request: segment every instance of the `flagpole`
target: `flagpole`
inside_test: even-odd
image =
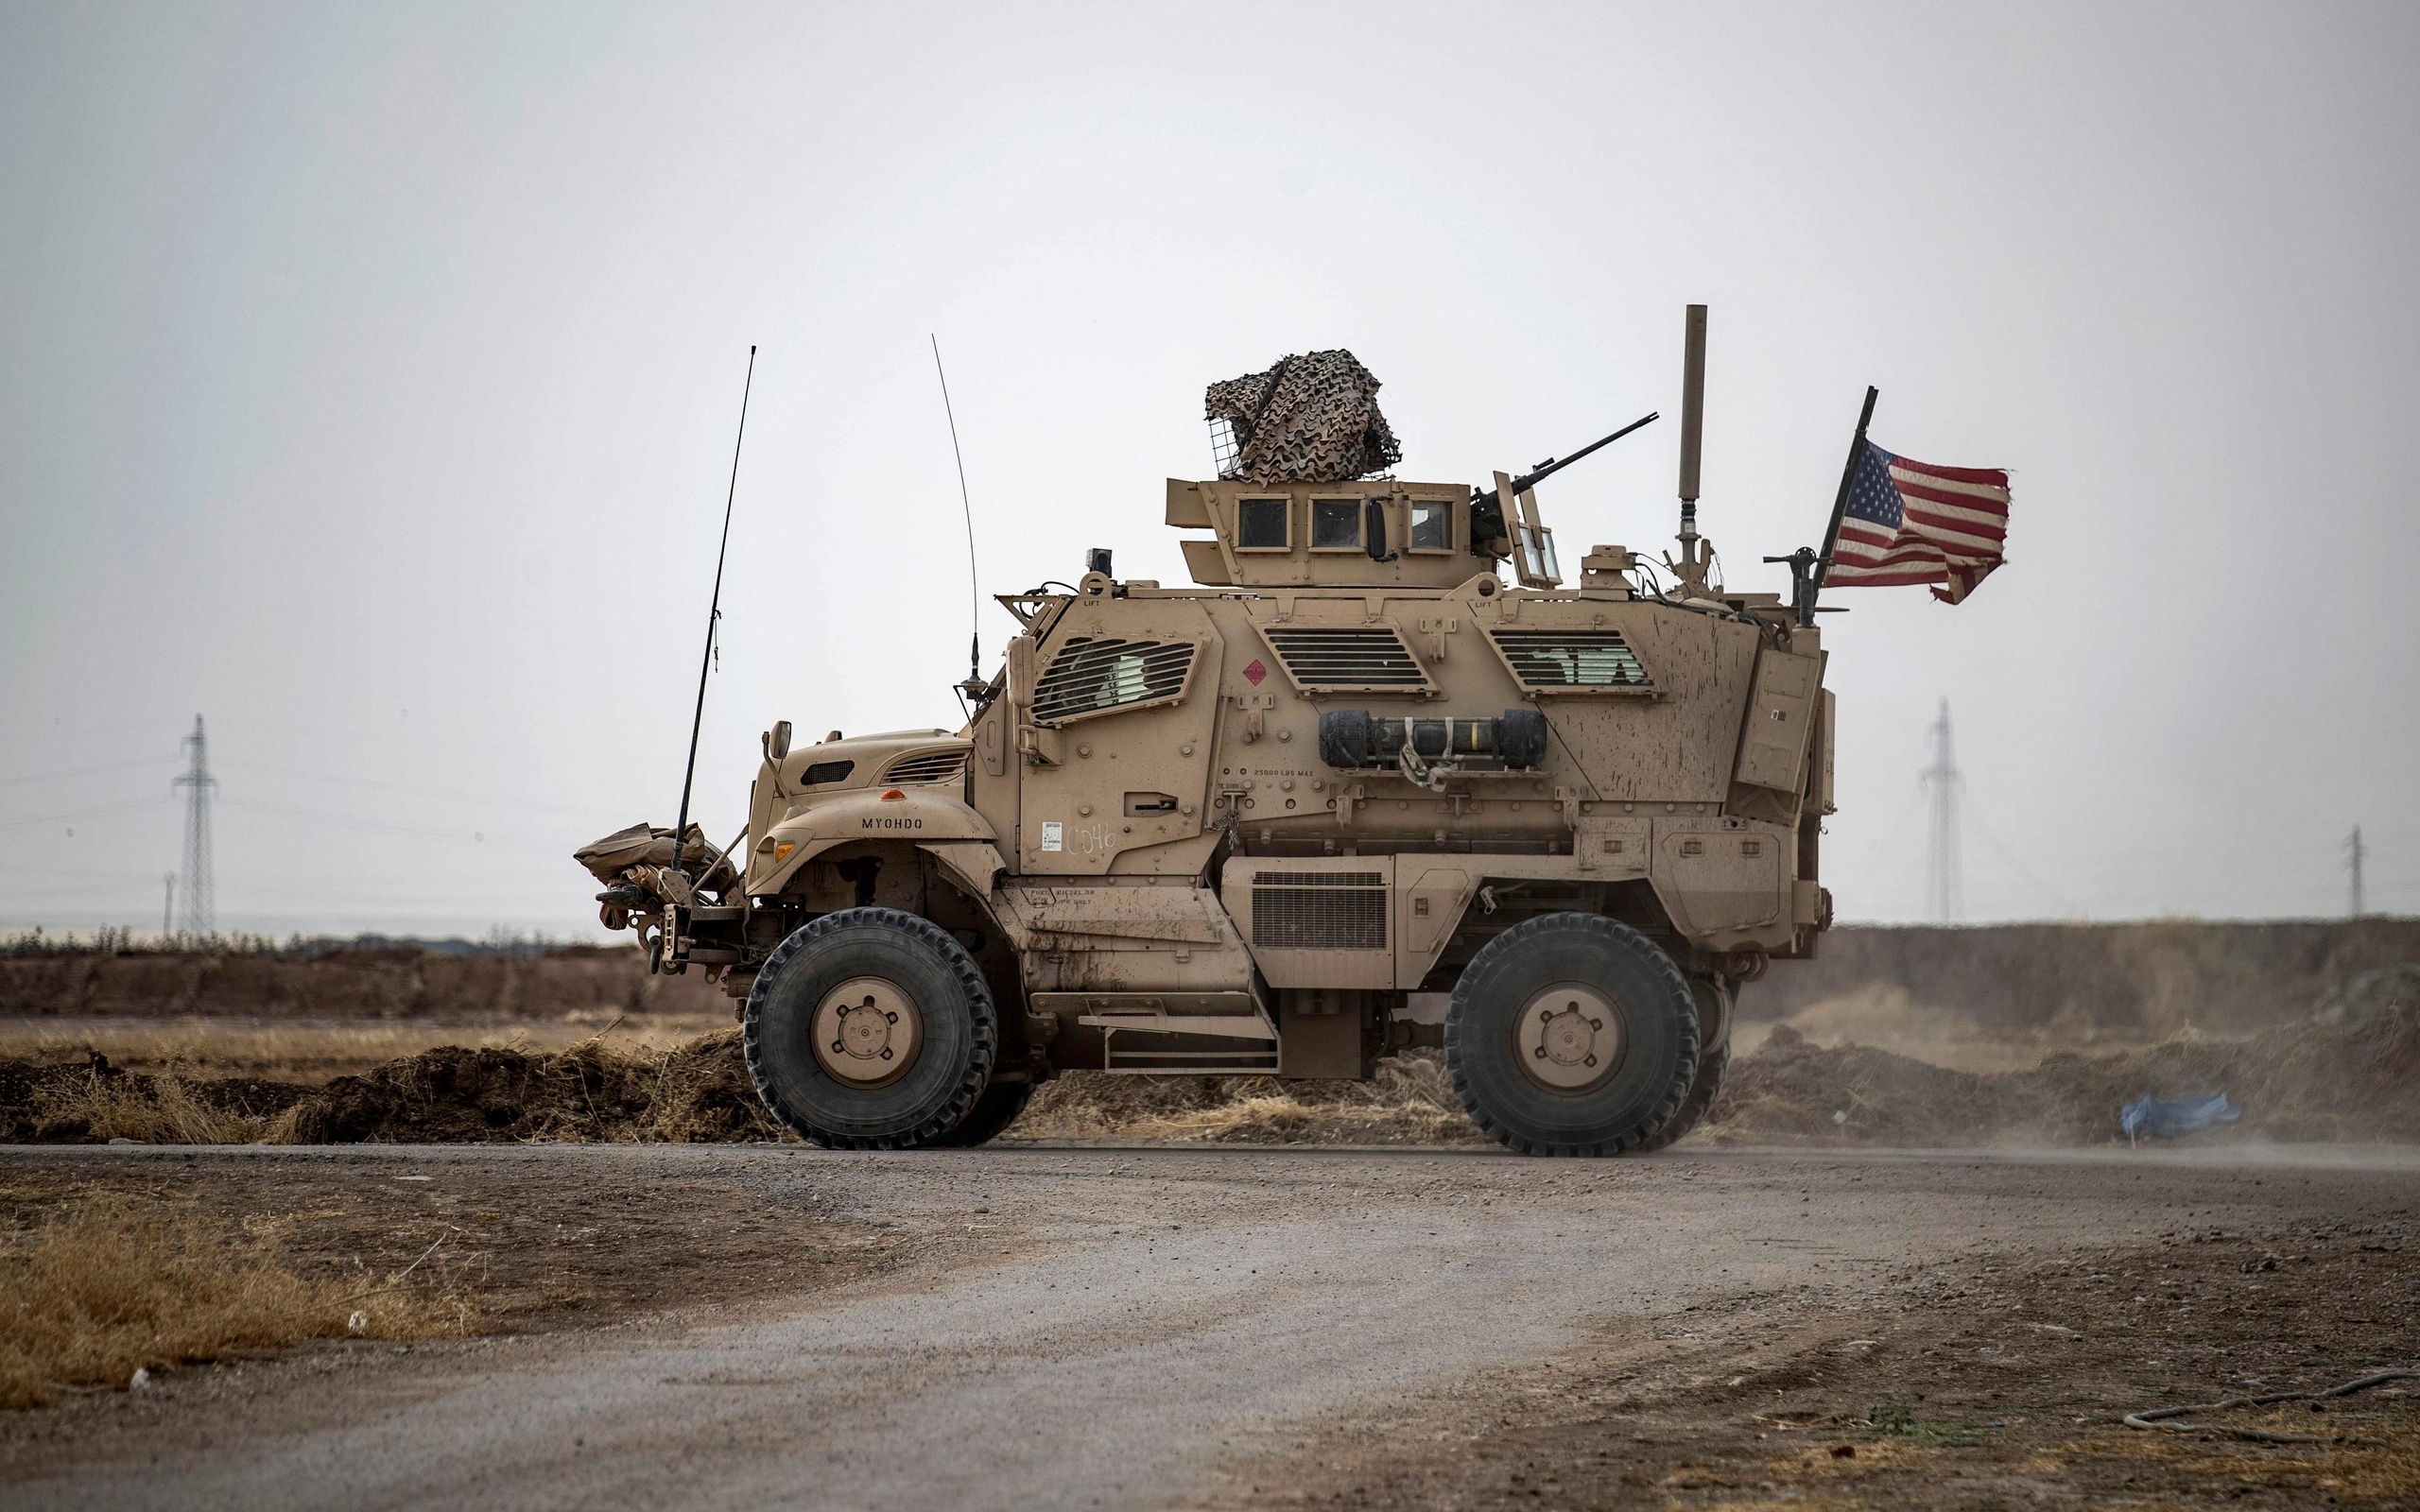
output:
[[[1864,449],[1867,432],[1878,395],[1877,388],[1868,386],[1860,414],[1847,456],[1819,558],[1815,566],[1806,611],[1800,623],[1810,624],[1815,601],[1827,578],[1848,501],[1851,484]]]

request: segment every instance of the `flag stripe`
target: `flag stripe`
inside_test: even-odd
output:
[[[1892,465],[1893,469],[1924,473],[1939,479],[1987,485],[2005,491],[2009,486],[2009,477],[2006,470],[1956,468],[1918,462],[1905,457],[1894,457]]]

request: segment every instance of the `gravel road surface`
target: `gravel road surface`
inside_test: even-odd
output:
[[[2213,1228],[2407,1220],[2420,1199],[2420,1159],[2408,1152],[2015,1155],[1679,1151],[1639,1161],[1555,1162],[1477,1153],[1097,1146],[862,1156],[797,1148],[590,1146],[337,1151],[92,1149],[0,1151],[0,1177],[140,1161],[182,1183],[270,1163],[305,1185],[406,1169],[441,1194],[449,1181],[515,1182],[534,1204],[574,1187],[648,1194],[728,1184],[814,1223],[886,1225],[925,1241],[900,1268],[829,1289],[650,1313],[597,1329],[400,1349],[327,1349],[231,1369],[180,1372],[168,1390],[0,1423],[0,1499],[11,1507],[791,1506],[847,1508],[1160,1506],[1236,1497],[1283,1435],[1565,1351],[1611,1320],[1668,1317],[1712,1301],[1764,1297],[1851,1309],[1910,1271],[2086,1246],[2149,1245],[2186,1223]]]

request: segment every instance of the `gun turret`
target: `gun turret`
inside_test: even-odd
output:
[[[1475,554],[1502,556],[1489,549],[1495,541],[1510,543],[1512,538],[1496,490],[1474,489],[1472,495],[1472,548]],[[1546,459],[1529,472],[1512,480],[1506,492],[1515,500],[1541,481],[1659,418],[1659,412],[1652,412],[1564,457]]]

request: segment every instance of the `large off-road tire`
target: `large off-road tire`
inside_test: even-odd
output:
[[[978,964],[948,932],[924,919],[893,909],[867,907],[822,915],[789,936],[770,954],[755,979],[744,1013],[744,1047],[752,1078],[768,1109],[802,1137],[833,1149],[902,1149],[929,1144],[964,1122],[988,1084],[998,1037],[993,1002]]]
[[[1443,1039],[1450,1078],[1468,1113],[1480,1127],[1516,1153],[1607,1157],[1633,1151],[1672,1119],[1689,1091],[1699,1061],[1698,1019],[1688,984],[1669,956],[1635,929],[1601,916],[1565,912],[1539,916],[1512,926],[1483,947],[1464,970],[1448,1005]]]
[[[1667,1148],[1694,1131],[1719,1097],[1726,1082],[1730,1057],[1731,1028],[1736,1001],[1734,992],[1703,977],[1688,979],[1699,1018],[1702,1046],[1698,1068],[1684,1101],[1669,1122],[1639,1145],[1640,1154]]]
[[[1683,1104],[1668,1123],[1638,1146],[1639,1154],[1667,1148],[1694,1131],[1720,1097],[1726,1084],[1731,1057],[1730,1045],[1726,1043],[1703,1056]]]
[[[957,1125],[926,1143],[929,1147],[975,1147],[988,1143],[1008,1128],[1024,1110],[1034,1090],[1030,1082],[994,1083],[984,1090],[967,1114]]]

